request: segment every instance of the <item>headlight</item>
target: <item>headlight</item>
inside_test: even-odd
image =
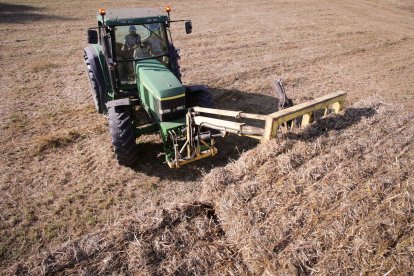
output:
[[[163,109],[165,110],[160,110],[159,113],[162,114],[170,113],[171,111],[171,109]]]
[[[179,106],[175,108],[167,109],[159,110],[159,114],[164,114],[176,111],[180,111],[185,109],[185,105],[181,105],[183,106]]]

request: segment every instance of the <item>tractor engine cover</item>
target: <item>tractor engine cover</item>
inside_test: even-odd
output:
[[[157,60],[144,60],[136,63],[137,81],[138,88],[141,100],[148,109],[147,111],[153,116],[159,119],[160,122],[176,120],[176,119],[185,117],[186,108],[185,103],[185,88],[173,73],[161,63]]]

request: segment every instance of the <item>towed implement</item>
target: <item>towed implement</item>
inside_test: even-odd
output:
[[[281,81],[275,82],[277,112],[265,115],[217,109],[213,108],[213,98],[205,86],[186,86],[182,84],[179,63],[179,50],[174,47],[171,37],[170,24],[176,22],[184,22],[187,35],[192,32],[191,20],[170,20],[171,7],[166,7],[166,13],[161,13],[154,9],[118,9],[108,10],[100,9],[97,16],[98,26],[88,30],[88,45],[84,50],[84,63],[91,87],[92,96],[96,110],[100,113],[108,115],[109,127],[116,158],[121,165],[133,166],[139,158],[136,145],[136,139],[145,133],[159,132],[162,137],[167,164],[172,168],[178,168],[190,162],[217,154],[216,139],[231,134],[253,138],[262,141],[266,141],[276,137],[276,132],[281,125],[293,125],[301,117],[301,125],[305,126],[312,122],[314,111],[324,110],[324,115],[341,110],[346,96],[345,92],[336,92],[308,102],[293,106],[291,101],[287,98]],[[244,119],[257,121],[259,124],[249,125],[243,122]]]

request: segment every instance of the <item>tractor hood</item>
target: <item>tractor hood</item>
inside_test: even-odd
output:
[[[138,78],[139,85],[144,88],[158,100],[167,100],[175,98],[184,97],[185,95],[185,88],[172,72],[164,65],[157,60],[152,59],[140,61],[136,63],[136,70]]]
[[[180,118],[185,117],[185,109],[186,105],[185,88],[172,72],[165,66],[155,59],[143,60],[136,62],[136,68],[137,82],[140,98],[142,105],[153,118],[161,122],[169,122]]]

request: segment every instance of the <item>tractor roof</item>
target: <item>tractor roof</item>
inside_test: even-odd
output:
[[[104,18],[106,24],[110,26],[117,25],[124,25],[139,24],[159,22],[164,22],[168,20],[167,15],[160,12],[159,10],[151,8],[123,8],[121,9],[108,9]],[[98,21],[102,22],[102,16],[98,14],[97,17]]]

